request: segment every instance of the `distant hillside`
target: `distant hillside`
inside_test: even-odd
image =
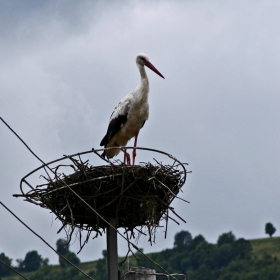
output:
[[[260,258],[266,253],[278,258],[280,261],[280,237],[273,237],[271,238],[267,237],[269,238],[255,239],[249,240],[251,244],[253,249],[253,253],[259,258]],[[98,260],[94,261],[82,263],[78,266],[86,273],[88,273],[91,271],[95,271],[97,266]],[[0,279],[7,280],[19,280],[23,279],[21,277],[17,275],[13,275],[13,276],[4,277],[0,278]],[[58,265],[53,265],[52,264],[51,269],[57,271],[61,271],[62,268]],[[157,258],[157,255],[159,255],[163,252],[156,252],[158,253],[154,253],[146,254],[152,258]],[[28,278],[32,278],[32,276],[37,272],[30,272],[28,273],[23,273],[24,276]],[[136,264],[132,257],[131,259],[130,257],[130,261],[132,265]],[[84,279],[86,279],[85,276]]]
[[[260,256],[264,254],[265,253],[271,254],[272,256],[276,256],[280,261],[280,237],[270,237],[272,238],[267,238],[255,239],[249,240],[253,248],[253,252],[257,255]]]

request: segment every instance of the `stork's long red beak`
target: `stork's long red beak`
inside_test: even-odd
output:
[[[148,61],[147,62],[146,60],[145,65],[160,76],[165,79],[163,75]]]

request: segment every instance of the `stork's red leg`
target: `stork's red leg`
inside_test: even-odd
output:
[[[127,165],[131,165],[130,158],[129,152],[128,154],[125,149],[121,148],[120,150],[125,153]],[[117,147],[119,147],[119,146],[115,141],[114,145]]]
[[[132,155],[133,159],[133,164],[134,166],[136,155],[136,151],[135,147],[137,146],[137,142],[138,134],[135,135],[134,143],[134,147]]]
[[[130,156],[128,152],[127,152],[122,148],[121,150],[125,153],[127,165],[131,165],[130,158]]]

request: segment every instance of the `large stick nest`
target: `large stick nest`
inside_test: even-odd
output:
[[[150,242],[162,217],[166,219],[166,227],[170,211],[182,220],[170,205],[173,200],[177,195],[185,181],[186,174],[186,170],[181,168],[182,164],[176,161],[171,165],[164,165],[155,160],[155,164],[149,163],[142,163],[136,166],[129,166],[121,163],[98,166],[92,166],[86,161],[78,160],[73,157],[67,157],[71,160],[71,164],[63,165],[58,165],[50,169],[47,173],[48,175],[41,175],[47,182],[32,189],[23,195],[27,201],[39,205],[44,208],[51,210],[62,223],[61,229],[65,229],[70,242],[72,234],[76,228],[88,231],[87,240],[91,232],[95,232],[97,237],[108,226],[108,222],[111,218],[116,219],[117,223],[116,227],[121,227],[134,234],[133,231],[136,227],[140,227],[140,234],[144,227],[148,227],[149,239]],[[72,168],[73,173],[69,174],[61,172],[66,166]],[[172,217],[171,219],[176,222]]]

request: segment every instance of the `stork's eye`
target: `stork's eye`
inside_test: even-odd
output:
[[[142,61],[146,61],[144,57],[140,57],[140,58]]]

